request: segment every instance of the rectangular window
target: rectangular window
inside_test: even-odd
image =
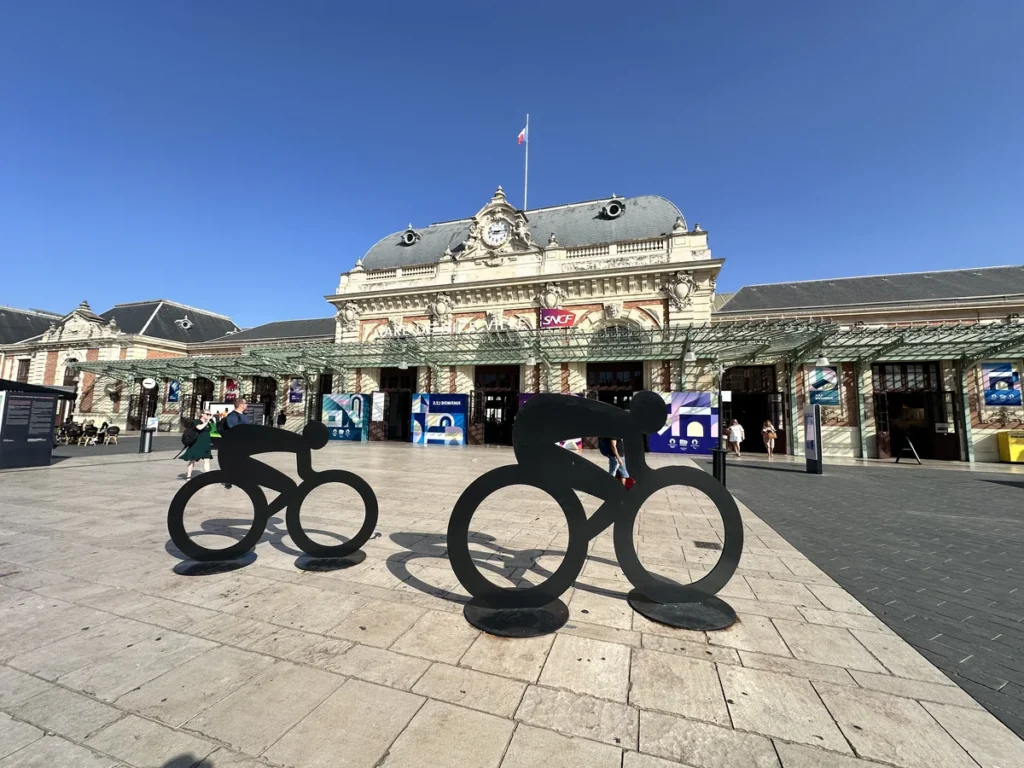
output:
[[[31,362],[30,360],[25,359],[23,360],[18,360],[17,375],[16,380],[21,383],[27,383],[29,376],[29,370]]]
[[[887,363],[872,365],[872,379],[875,392],[926,391],[934,392],[941,391],[941,383],[938,364],[934,363]]]

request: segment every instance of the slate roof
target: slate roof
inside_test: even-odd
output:
[[[189,343],[203,342],[222,336],[238,328],[228,317],[162,299],[142,302],[119,304],[101,314],[100,318],[107,322],[114,318],[120,331],[130,334],[138,334],[176,342]],[[191,325],[186,328],[175,322],[187,318]]]
[[[888,304],[920,303],[995,297],[1024,296],[1024,266],[996,267],[832,279],[747,286],[736,292],[715,314],[751,313]]]
[[[0,306],[0,344],[13,344],[39,335],[45,332],[51,324],[60,320],[62,316],[38,310],[24,310]]]
[[[676,219],[682,215],[676,204],[660,196],[639,196],[625,199],[625,211],[615,219],[604,219],[599,213],[611,198],[526,211],[527,224],[537,244],[545,244],[552,232],[561,246],[572,247],[653,238],[669,234]],[[409,246],[402,243],[403,230],[388,235],[369,249],[362,259],[362,267],[367,270],[412,266],[440,262],[447,247],[456,253],[459,245],[468,237],[471,218],[432,224],[428,227],[415,230],[421,239]]]
[[[333,340],[335,333],[335,317],[324,318],[282,321],[271,322],[212,340],[215,343],[248,343],[286,339],[304,339],[329,338]]]

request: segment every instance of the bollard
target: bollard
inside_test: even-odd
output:
[[[144,428],[140,432],[140,439],[138,453],[151,453],[152,449],[153,435],[156,430]]]
[[[719,448],[715,448],[711,450],[713,458],[713,475],[725,488],[726,484],[726,461],[727,449]]]

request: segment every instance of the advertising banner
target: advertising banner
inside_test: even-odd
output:
[[[228,378],[225,383],[225,396],[224,398],[226,402],[231,403],[237,399],[238,395],[238,382],[234,379]]]
[[[1000,406],[1020,406],[1022,402],[1020,375],[1014,363],[1007,362],[1005,363],[988,363],[982,364],[982,371],[984,398],[985,405]]]
[[[325,394],[322,400],[322,421],[328,428],[331,440],[365,441],[366,433],[368,422],[366,418],[366,407],[369,396],[358,394]]]
[[[304,381],[300,378],[292,378],[289,383],[288,402],[291,403],[300,403],[303,401],[304,387]]]
[[[466,440],[466,431],[469,395],[461,394],[437,394],[415,393],[413,397],[411,421],[412,443],[420,444],[464,445]]]
[[[179,402],[180,390],[180,381],[176,380],[171,380],[168,382],[167,395],[167,403],[175,403]]]
[[[719,416],[718,395],[714,392],[676,392],[672,393],[660,393],[665,402],[668,413],[668,421],[660,431],[648,436],[648,448],[652,452],[710,455],[711,449],[719,447]]]
[[[583,437],[561,441],[557,441],[558,445],[569,450],[580,452],[583,450]],[[520,393],[518,396],[518,407],[521,409],[526,402],[537,393]],[[580,397],[584,397],[586,395],[579,393],[575,393]]]
[[[540,311],[540,330],[546,330],[564,328],[569,328],[574,326],[576,317],[575,313],[560,309],[554,309],[542,308]]]
[[[826,367],[816,367],[810,372],[809,379],[810,404],[815,405],[840,405],[839,377],[837,367],[828,366]]]

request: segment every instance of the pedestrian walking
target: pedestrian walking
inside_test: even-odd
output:
[[[234,410],[227,414],[222,423],[218,424],[218,430],[222,433],[242,424],[251,424],[251,419],[245,412],[247,408],[247,401],[243,398],[238,398],[234,404]],[[225,488],[232,488],[232,483],[225,483]]]
[[[745,439],[745,433],[743,428],[736,419],[733,419],[728,429],[728,442],[731,449],[737,458],[741,458],[741,444]]]
[[[285,426],[287,421],[287,417],[284,409],[282,408],[279,413],[277,417],[277,427],[283,429]]]
[[[186,482],[191,479],[195,464],[200,458],[203,462],[203,471],[208,473],[211,456],[213,422],[210,413],[203,411],[198,421],[193,422],[183,435],[182,440],[187,447],[181,456],[182,460],[188,462],[185,475]]]
[[[777,436],[775,428],[770,420],[766,420],[763,425],[762,430],[762,437],[764,445],[766,449],[769,461],[773,461],[774,457],[774,449]]]
[[[620,479],[627,488],[634,484],[628,473],[623,452],[624,448],[621,439],[607,438],[599,438],[599,451],[609,459],[609,473],[614,477]]]

